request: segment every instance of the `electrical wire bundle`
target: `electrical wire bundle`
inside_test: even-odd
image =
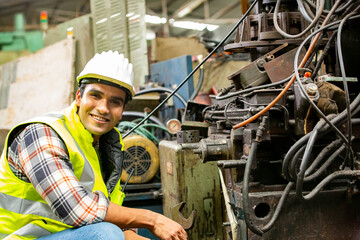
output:
[[[291,189],[296,185],[296,194],[299,199],[304,200],[308,200],[314,197],[328,184],[336,178],[345,178],[351,181],[360,176],[360,170],[355,170],[354,165],[355,156],[351,146],[352,140],[352,125],[353,121],[357,122],[360,120],[351,118],[360,111],[360,93],[350,104],[350,96],[347,84],[341,45],[341,35],[343,26],[348,20],[360,18],[359,9],[359,1],[348,1],[339,6],[342,0],[337,0],[330,11],[322,11],[323,7],[324,1],[318,1],[317,15],[312,21],[311,26],[317,25],[312,23],[322,18],[322,14],[327,13],[326,17],[322,22],[321,27],[312,29],[313,32],[305,39],[299,47],[295,57],[294,66],[294,74],[281,93],[264,109],[245,121],[233,127],[235,129],[243,126],[253,121],[259,117],[265,119],[263,114],[273,107],[296,80],[302,93],[321,118],[312,131],[301,138],[292,146],[286,154],[282,166],[282,172],[285,179],[289,181],[286,187],[271,219],[264,227],[256,226],[250,217],[250,213],[248,201],[248,195],[250,168],[253,161],[256,157],[256,151],[259,140],[253,141],[246,166],[243,183],[243,198],[244,216],[247,226],[256,234],[260,235],[269,230],[275,222],[284,203]],[[345,96],[346,109],[338,115],[330,115],[326,116],[311,99],[304,88],[299,75],[299,69],[308,67],[320,45],[318,41],[321,39],[326,31],[334,31],[325,47],[323,55],[327,54],[332,42],[336,39],[336,44],[337,54],[341,71]],[[333,172],[320,181],[308,194],[303,195],[303,186],[305,182],[312,182],[320,177],[345,151],[345,155],[340,170]],[[336,139],[332,140],[316,157],[310,165],[310,156],[317,140],[333,132],[336,132]],[[305,56],[298,65],[298,59],[301,48],[312,38],[312,41]],[[281,35],[288,38],[299,37],[305,34],[308,30],[295,36],[291,36],[283,32],[277,25],[274,17],[274,25]],[[302,1],[298,0],[299,6],[304,17],[309,18],[304,14],[308,13],[309,6],[314,8],[308,0],[305,7],[300,7]],[[347,137],[337,128],[342,124],[346,122],[347,126],[348,135]],[[315,68],[314,77],[316,75],[320,65],[325,58],[321,56]],[[251,90],[246,89],[236,92],[238,94]],[[280,0],[278,0],[274,14],[276,14]],[[217,99],[223,99],[229,96],[218,96]],[[300,162],[300,168],[298,172],[296,168]],[[273,87],[274,83],[270,85],[261,87]],[[234,96],[235,92],[228,95]],[[289,79],[284,79],[282,83]]]

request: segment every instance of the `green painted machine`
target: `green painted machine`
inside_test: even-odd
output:
[[[43,32],[40,30],[25,31],[25,24],[24,15],[21,13],[16,14],[14,19],[15,25],[15,31],[11,32],[0,32],[0,64],[5,64],[3,63],[9,62],[21,56],[23,56],[36,51],[44,47]]]
[[[198,240],[220,240],[224,239],[223,226],[222,228],[223,220],[222,197],[219,177],[213,177],[218,175],[218,168],[215,162],[211,162],[205,164],[200,161],[198,155],[193,153],[191,149],[185,149],[176,141],[161,141],[159,145],[160,166],[163,197],[163,205],[164,215],[180,223],[187,231],[189,239]]]

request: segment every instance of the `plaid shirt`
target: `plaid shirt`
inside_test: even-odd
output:
[[[89,192],[81,186],[74,174],[73,168],[68,155],[67,149],[64,143],[57,133],[50,127],[44,124],[37,123],[28,125],[15,139],[8,150],[8,161],[11,169],[18,178],[24,181],[32,183],[36,190],[48,204],[54,212],[64,223],[77,227],[89,224],[100,222],[104,220],[109,205],[109,201],[101,191]]]

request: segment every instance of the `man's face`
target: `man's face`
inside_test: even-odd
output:
[[[98,140],[101,135],[106,133],[116,126],[118,124],[122,117],[126,95],[125,91],[115,87],[97,83],[87,84],[83,93],[83,95],[81,98],[79,90],[76,95],[76,104],[78,107],[78,114],[83,125],[89,132],[93,134],[94,140]]]

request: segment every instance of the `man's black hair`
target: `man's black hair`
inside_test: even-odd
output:
[[[132,98],[132,96],[129,90],[126,88],[114,83],[100,79],[92,78],[81,79],[79,85],[80,97],[82,97],[86,86],[88,84],[94,83],[98,83],[107,85],[115,87],[125,91],[126,95],[124,104],[125,103],[126,105]]]

